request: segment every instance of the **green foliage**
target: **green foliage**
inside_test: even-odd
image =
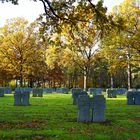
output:
[[[103,46],[102,54],[104,54],[103,58],[104,57],[108,60],[109,68],[109,72],[114,74],[116,72],[121,68],[127,69],[128,65],[132,66],[131,67],[131,72],[135,71],[135,73],[137,69],[137,74],[139,70],[139,66],[140,50],[139,45],[140,22],[139,23],[140,17],[140,10],[139,5],[140,7],[140,1],[138,0],[132,0],[130,1],[126,0],[118,6],[115,6],[113,9],[112,14],[111,12],[113,18],[114,24],[115,25],[106,37],[102,39],[102,48]]]
[[[91,3],[91,2],[83,0],[84,1],[51,1],[50,6],[53,9],[46,9],[46,14],[41,15],[38,21],[42,25],[40,30],[40,34],[42,34],[43,38],[48,38],[44,40],[46,40],[50,42],[49,47],[46,54],[47,58],[47,63],[53,65],[56,60],[56,58],[59,65],[64,65],[64,68],[68,68],[70,71],[70,69],[74,71],[76,69],[72,67],[76,65],[81,69],[80,73],[84,74],[87,77],[91,68],[91,66],[93,66],[96,59],[95,57],[96,47],[99,42],[99,41],[107,32],[110,23],[108,22],[109,18],[106,15],[107,10],[103,5],[103,1],[99,1],[96,6]],[[59,50],[59,52],[55,51],[55,49]]]
[[[21,80],[21,87],[22,85],[22,80],[28,78],[31,73],[34,77],[40,74],[37,73],[41,73],[43,68],[46,66],[45,63],[43,53],[43,49],[41,49],[40,42],[37,33],[36,24],[34,23],[33,22],[30,26],[27,21],[21,18],[13,18],[15,19],[8,20],[6,24],[0,29],[1,37],[0,52],[1,60],[2,58],[1,65],[2,69],[11,74],[13,78],[20,78]],[[41,67],[40,68],[40,69],[37,68]]]
[[[63,0],[59,1],[53,0],[40,0],[44,6],[45,13],[40,16],[37,21],[38,25],[33,24],[28,27],[27,21],[18,19],[17,21],[13,19],[8,21],[6,26],[2,29],[3,35],[7,37],[0,36],[0,45],[5,46],[12,46],[9,40],[15,43],[13,46],[17,46],[18,50],[23,48],[25,41],[28,40],[29,47],[33,53],[24,50],[24,61],[26,58],[26,63],[19,63],[19,53],[14,53],[12,48],[1,47],[1,52],[7,52],[7,56],[2,53],[0,54],[1,62],[1,68],[6,67],[8,69],[2,69],[1,73],[6,73],[9,78],[12,73],[21,77],[21,73],[26,78],[32,77],[34,79],[41,79],[47,77],[48,72],[44,72],[46,71],[57,70],[58,66],[62,77],[63,74],[72,81],[79,81],[81,75],[87,76],[93,74],[95,75],[90,80],[94,78],[96,79],[101,71],[105,72],[109,71],[110,75],[114,75],[118,73],[122,70],[122,73],[126,70],[128,65],[130,65],[132,69],[132,75],[139,77],[139,72],[140,66],[139,62],[140,54],[140,38],[139,40],[140,32],[140,0],[126,0],[118,6],[115,6],[112,11],[113,12],[107,14],[107,8],[103,6],[103,0],[98,1],[97,4],[93,4],[91,0],[82,0],[78,1],[72,0]],[[17,1],[11,0],[7,0],[7,2],[12,1],[15,5]],[[19,72],[22,65],[23,72],[20,72]],[[75,80],[71,80],[73,76],[76,76]],[[98,53],[96,52],[97,47],[98,46]],[[105,63],[102,62],[103,59],[105,59]],[[24,69],[28,69],[26,73]],[[30,36],[29,38],[26,36]]]

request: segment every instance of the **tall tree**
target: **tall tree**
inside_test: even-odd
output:
[[[109,27],[110,26],[108,21],[110,17],[107,18],[106,14],[107,10],[107,9],[103,7],[103,1],[99,1],[96,6],[91,3],[90,1],[84,1],[74,2],[77,4],[69,7],[65,6],[59,3],[61,2],[52,1],[52,3],[51,3],[54,7],[58,6],[58,8],[54,11],[51,10],[49,14],[45,14],[46,18],[45,17],[46,21],[44,24],[43,19],[43,15],[40,19],[42,23],[42,29],[44,29],[43,35],[44,34],[48,34],[49,31],[49,36],[53,36],[57,34],[59,36],[55,42],[55,46],[65,47],[69,49],[68,53],[71,53],[73,60],[74,64],[75,63],[81,68],[84,75],[84,87],[86,90],[86,84],[87,78],[89,71],[90,68],[93,63],[93,57],[96,51],[95,47],[99,41],[107,31]],[[94,5],[97,11],[93,10]],[[56,17],[58,16],[58,14],[63,16]],[[70,2],[65,3],[70,4]],[[57,19],[57,21],[54,20]],[[67,10],[67,15],[66,13]],[[49,15],[52,14],[51,16]]]
[[[132,88],[132,70],[139,66],[139,60],[140,56],[139,49],[139,38],[138,38],[140,30],[140,21],[139,23],[140,15],[140,10],[139,6],[140,2],[139,0],[130,0],[132,1],[125,0],[121,5],[114,7],[112,14],[114,21],[116,21],[115,26],[115,27],[109,34],[106,38],[104,38],[105,47],[106,45],[105,51],[106,53],[111,67],[109,67],[113,70],[112,68],[118,69],[117,68],[123,67],[127,68],[128,78],[128,87],[129,89]]]
[[[37,42],[37,30],[35,29],[35,25],[28,25],[28,22],[25,20],[21,18],[15,18],[17,19],[12,19],[7,21],[7,24],[3,25],[5,26],[1,28],[0,33],[2,37],[1,38],[1,45],[0,50],[1,58],[3,58],[4,68],[9,71],[12,72],[13,76],[14,77],[20,80],[20,86],[23,86],[23,78],[27,77],[30,71],[31,63],[32,63],[37,59],[39,59],[40,55],[39,56],[40,51],[39,50],[40,46],[38,46]]]

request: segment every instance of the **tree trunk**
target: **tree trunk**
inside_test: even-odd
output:
[[[70,90],[71,84],[71,78],[69,74],[68,81],[68,87]]]
[[[131,89],[132,85],[131,70],[131,67],[129,63],[128,64],[127,70],[128,78],[128,90]]]
[[[85,69],[84,74],[84,91],[88,90],[87,89],[87,71]]]
[[[23,68],[21,64],[20,71],[20,87],[23,87],[23,73],[22,75]]]
[[[28,87],[34,88],[33,87],[33,82],[32,77],[30,80],[29,78],[29,83]]]
[[[55,87],[56,83],[55,85],[55,79],[53,79],[53,88],[57,88]]]
[[[20,80],[20,87],[23,87],[23,79],[21,75]]]
[[[113,77],[113,76],[112,73],[110,79],[111,77],[111,88],[112,90],[114,86]]]

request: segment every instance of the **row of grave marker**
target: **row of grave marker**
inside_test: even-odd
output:
[[[77,104],[78,108],[78,112],[77,121],[80,122],[89,122],[87,121],[100,122],[105,121],[104,112],[105,106],[105,98],[101,95],[94,96],[93,98],[89,98],[89,97],[86,92],[85,92],[80,89],[78,89],[79,93],[81,93],[81,96],[78,97],[78,102]],[[14,98],[14,105],[18,106],[22,105],[26,106],[30,105],[29,101],[30,95],[30,90],[27,88],[17,88],[15,89]],[[39,88],[37,89],[33,89],[33,97],[40,96],[38,97],[42,97],[43,91],[43,89],[39,89]],[[74,89],[73,93],[75,91]],[[82,95],[83,93],[84,95],[84,96]],[[91,113],[92,110],[92,115]],[[104,101],[102,101],[103,99]]]
[[[53,88],[42,88],[43,90],[43,92],[50,93],[54,92],[63,93],[65,92],[66,93],[70,92],[70,89],[66,88],[55,88],[57,89]],[[96,94],[94,95],[99,94],[103,92],[103,88],[89,88],[87,92],[92,93]],[[126,88],[113,88],[112,90],[116,91],[118,95],[119,94],[124,94],[128,91],[127,90]],[[11,87],[0,87],[1,88],[3,88],[5,93],[11,93],[12,92]],[[78,89],[83,90],[82,88],[72,88],[71,91],[74,89]],[[33,88],[28,87],[26,88],[32,91]],[[130,89],[129,91],[133,90],[137,90],[135,89]],[[106,92],[108,90],[107,88]],[[139,90],[140,90],[140,89],[136,89]]]
[[[80,89],[78,89],[79,93],[81,93],[81,96],[78,97],[77,108],[78,106],[78,112],[77,121],[80,122],[88,122],[86,121],[100,122],[105,121],[104,113],[105,105],[105,98],[101,95],[97,95],[97,97],[95,96],[92,98],[89,97],[86,92],[85,92]],[[29,103],[31,88],[15,88],[14,97],[14,105],[17,106],[28,106],[30,105],[30,101]],[[43,89],[39,88],[34,88],[33,90],[32,88],[33,96],[34,97],[42,97],[43,95]],[[73,92],[76,90],[74,89],[71,91]],[[2,88],[0,89],[4,91],[4,89]],[[92,114],[91,112],[92,110]],[[82,95],[83,94],[85,95]]]
[[[43,97],[43,92],[44,92],[43,88],[32,88],[34,89],[28,88],[15,88],[14,97],[14,105],[22,105],[26,106],[30,105],[29,101],[30,95],[31,90],[33,94],[33,97]]]
[[[106,101],[103,95],[96,95],[91,98],[88,95],[88,93],[79,88],[73,88],[72,90],[73,104],[76,104],[78,109],[77,121],[80,122],[86,122],[90,121],[95,122],[104,122],[105,120],[105,115],[104,111],[106,106]],[[17,88],[15,89],[14,98],[14,105],[19,106],[21,105],[28,106],[30,105],[29,101],[31,89],[27,88]],[[136,104],[140,105],[140,91],[134,90],[130,91],[128,91],[127,96],[127,104]],[[33,90],[32,88],[33,96],[34,97],[43,97],[43,89],[39,88],[34,88]],[[108,92],[115,92],[110,89],[109,88]]]
[[[77,88],[76,90],[76,88],[72,90],[73,105],[77,105],[78,109],[78,112],[77,121],[82,122],[86,122],[90,121],[97,122],[104,122],[105,120],[105,115],[104,110],[106,106],[106,101],[103,95],[95,94],[92,99],[89,97],[87,92],[80,90],[82,89]],[[127,104],[130,105],[140,105],[140,90],[131,89],[131,90],[127,92]],[[108,89],[107,92],[109,98],[116,98],[116,90],[112,89]],[[92,115],[91,113],[92,111]]]
[[[38,89],[43,89],[43,92],[48,93],[56,92],[57,93],[68,93],[71,91],[67,88],[55,88],[57,89],[51,88],[40,88]],[[107,93],[111,91],[112,92],[114,93],[112,94],[125,94],[127,91],[127,89],[123,88],[120,88],[116,89],[107,89],[106,91]],[[103,90],[102,88],[89,88],[87,92],[89,92],[91,94],[98,95],[102,94]],[[12,91],[10,87],[0,87],[0,89],[4,89],[4,93],[8,93],[8,94],[12,93]],[[77,89],[84,90],[81,88],[73,88],[72,87],[71,92],[75,89]],[[27,88],[25,89],[30,90],[30,92],[35,88]],[[137,90],[135,89],[130,89],[133,90]]]
[[[67,93],[70,91],[66,88],[57,88],[56,91],[52,88],[23,88],[27,90],[25,91],[33,92],[33,96],[35,97],[36,96],[40,96],[34,92],[36,91],[37,93],[37,90],[43,92],[50,93],[54,92],[61,93]],[[127,93],[127,90],[124,88],[120,88],[122,89],[108,89],[106,90],[107,94],[107,97],[110,98],[116,98],[118,94],[123,94]],[[101,95],[103,90],[102,88],[89,88],[89,93],[95,95]],[[9,87],[0,87],[0,96],[3,97],[5,93],[11,93],[11,88]],[[72,88],[71,90],[72,94],[74,90],[76,90],[80,92],[82,92],[83,91],[84,93],[83,89],[81,88]],[[138,90],[134,89],[130,89],[129,91],[140,91],[138,88]],[[42,97],[42,94],[41,95]]]
[[[54,93],[52,92],[61,93],[68,93],[69,91],[69,89],[67,88],[55,88],[57,89],[51,88],[32,88],[28,87],[30,88],[25,88],[25,89],[30,91],[31,92],[35,89],[43,90],[44,93]],[[9,87],[0,87],[0,93],[8,94],[12,93],[12,89]]]

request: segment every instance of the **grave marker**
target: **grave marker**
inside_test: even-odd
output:
[[[106,106],[106,101],[103,95],[97,95],[93,97],[93,105],[92,103],[93,107],[93,112],[92,117],[93,115],[92,121],[95,122],[104,122],[105,120],[105,115],[104,111]]]
[[[83,91],[83,89],[81,88],[73,88],[71,89],[72,95],[74,91],[75,92],[79,93]]]
[[[79,95],[78,98],[77,102],[78,110],[78,114],[77,121],[80,122],[87,122],[91,120],[90,115],[90,99],[88,95]]]
[[[52,93],[53,91],[53,89],[51,88],[45,88],[44,87],[43,92],[48,93]]]
[[[26,106],[30,105],[29,100],[30,96],[31,88],[23,88],[22,102],[22,104]]]
[[[78,91],[79,92],[74,91],[76,92],[73,92],[72,96],[73,100],[73,105],[76,105],[77,103],[78,97],[81,95],[87,95],[87,92],[84,91],[80,92]]]
[[[102,93],[102,88],[89,88],[88,90],[90,94],[97,95],[101,95]]]
[[[30,96],[30,92],[28,88],[17,88],[15,89],[14,98],[14,104],[15,106],[22,105],[26,106],[30,105],[29,100]]]
[[[14,99],[14,104],[15,106],[22,105],[22,99],[21,101],[22,97],[22,88],[15,88]]]
[[[110,98],[117,98],[117,90],[115,89],[107,89],[107,97]]]
[[[117,94],[125,94],[127,91],[128,90],[124,88],[120,88],[118,89],[117,90]]]
[[[58,93],[63,93],[68,94],[69,90],[68,88],[57,88],[56,91]]]
[[[4,88],[2,87],[0,87],[0,97],[4,97]]]
[[[4,93],[7,94],[11,94],[12,92],[12,91],[11,87],[4,87]]]
[[[127,93],[127,104],[130,105],[140,105],[140,91],[133,90],[129,90]]]
[[[43,89],[41,88],[33,88],[33,97],[43,97]]]
[[[135,91],[135,103],[136,105],[140,105],[140,91]]]

